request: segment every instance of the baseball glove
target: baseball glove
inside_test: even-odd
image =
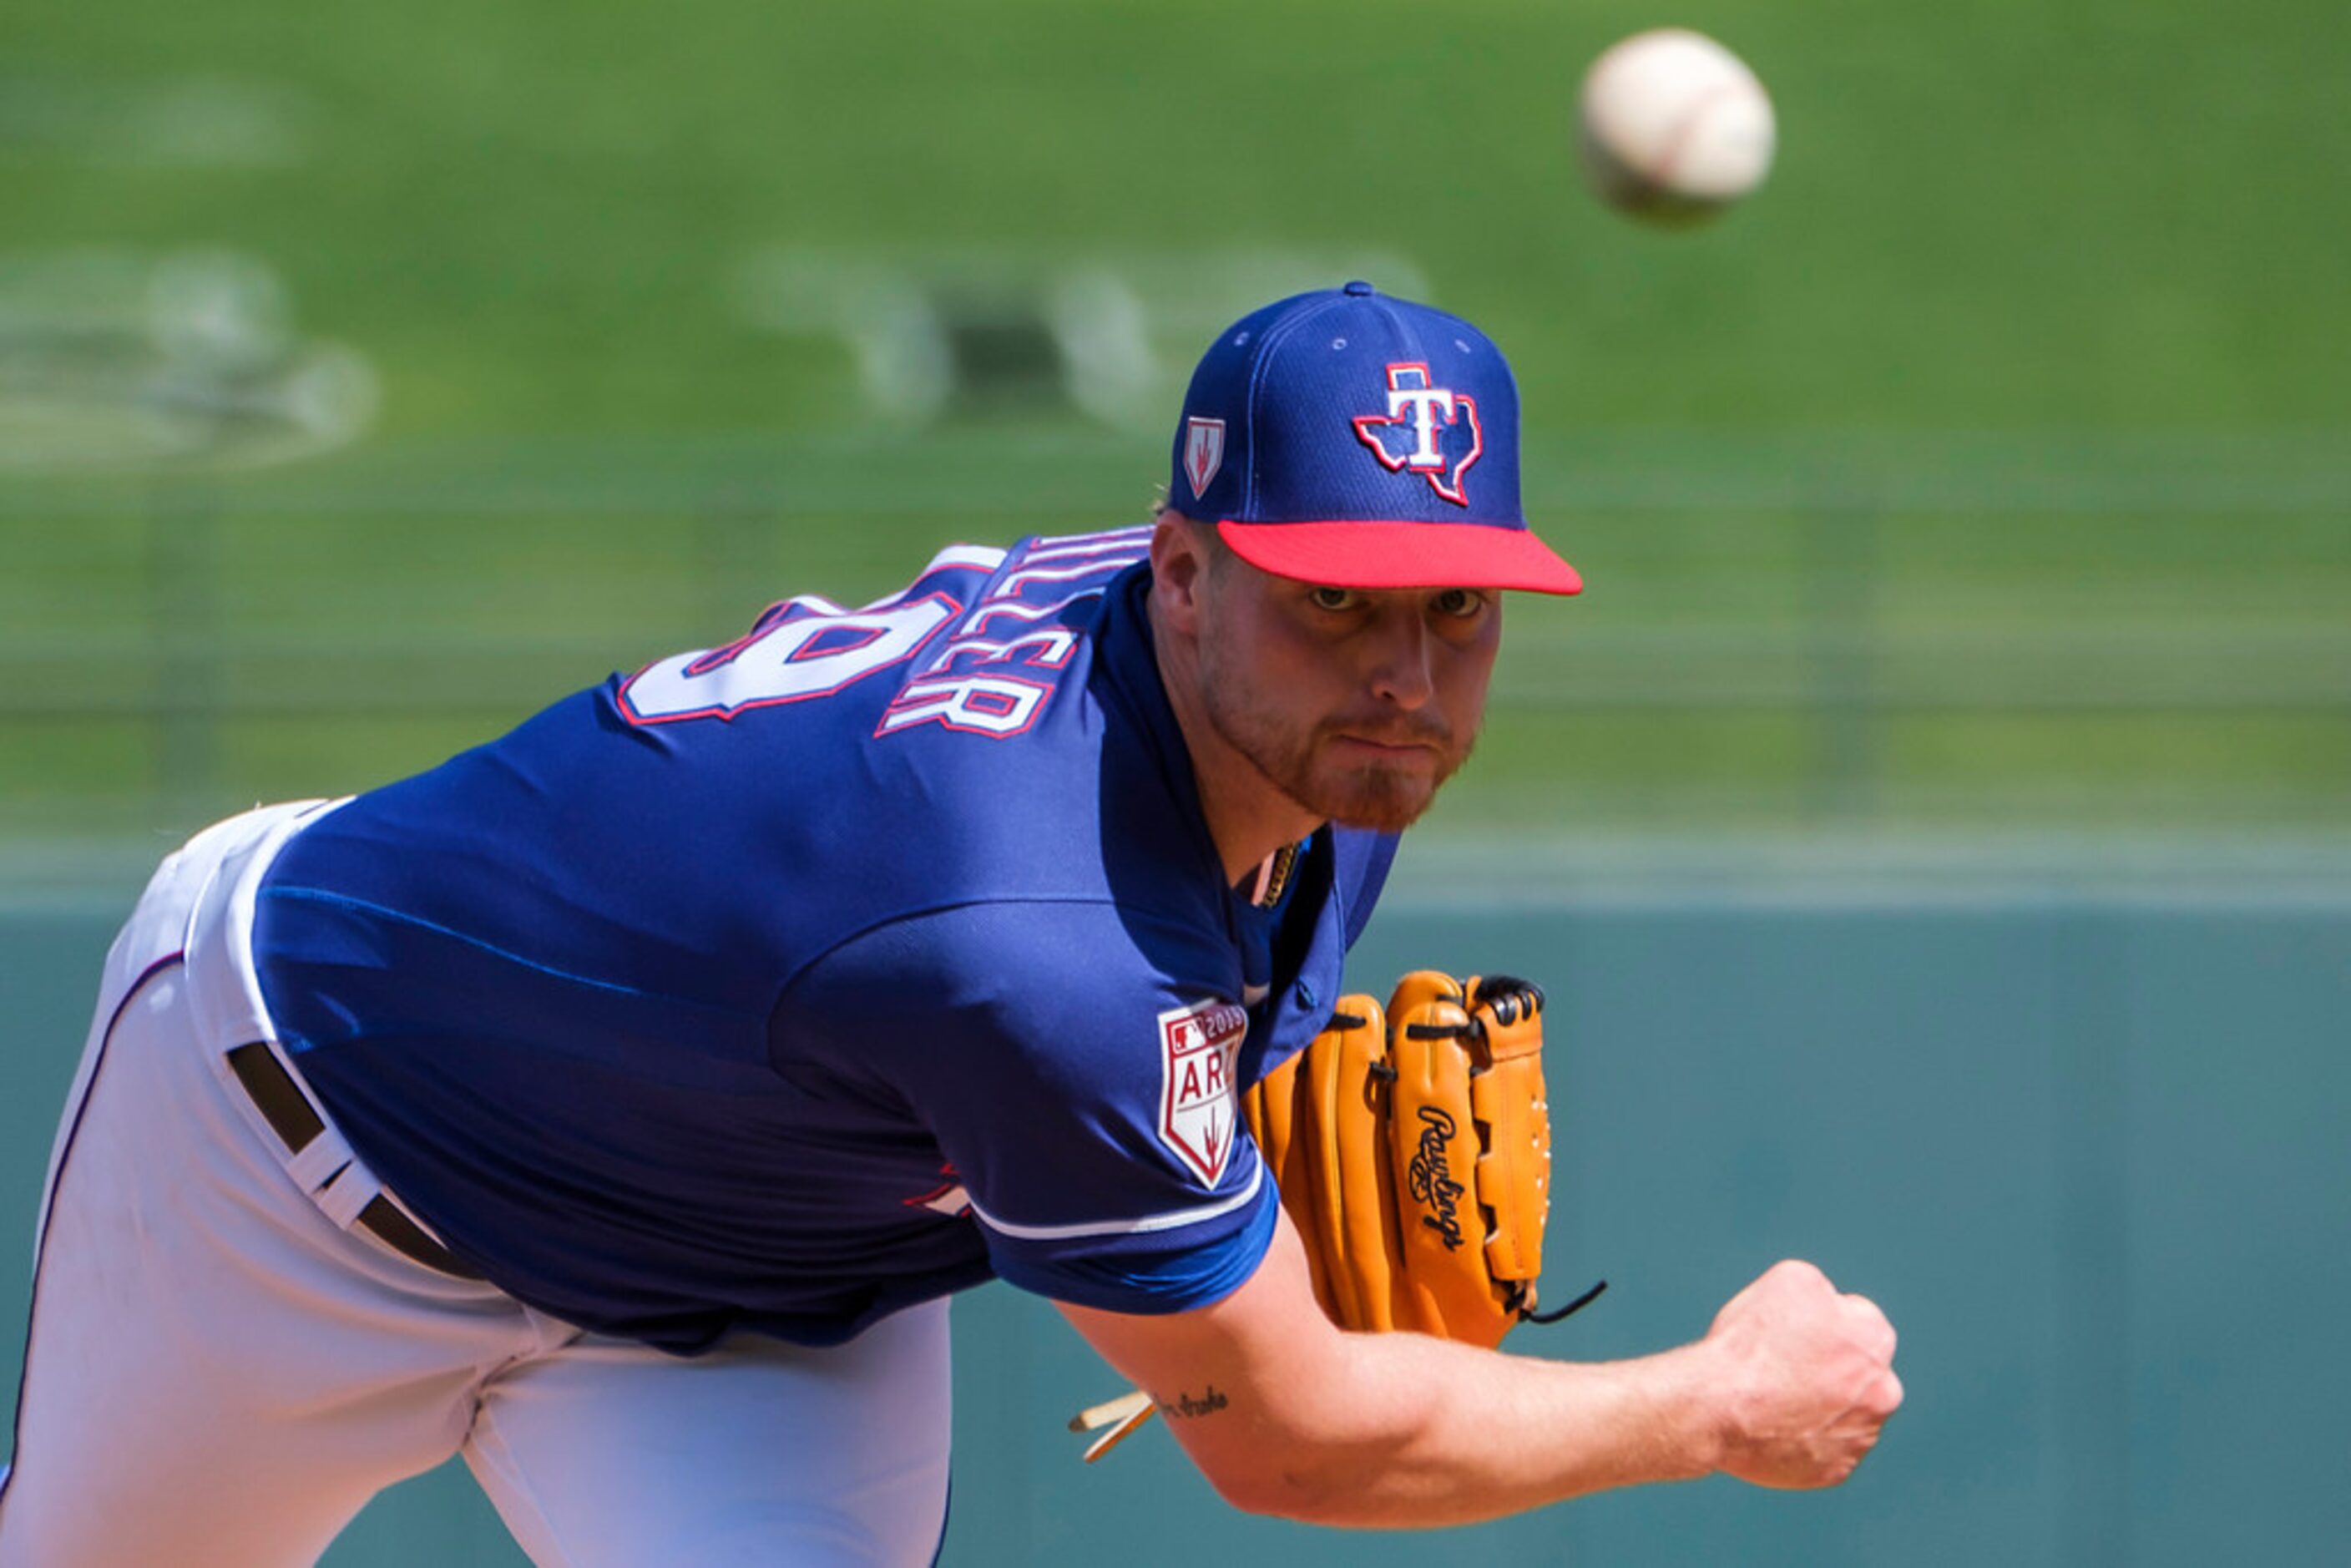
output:
[[[1542,990],[1528,981],[1499,976],[1462,981],[1438,971],[1417,971],[1400,980],[1384,1009],[1368,995],[1342,998],[1329,1023],[1310,1046],[1245,1093],[1242,1109],[1308,1255],[1315,1296],[1328,1317],[1348,1331],[1414,1331],[1493,1348],[1519,1321],[1556,1322],[1596,1298],[1604,1281],[1553,1313],[1535,1312],[1551,1187],[1551,1138],[1541,1051]],[[1079,1414],[1072,1430],[1112,1428],[1085,1452],[1091,1463],[1150,1416],[1151,1401],[1139,1391]]]
[[[1461,980],[1437,971],[1418,971],[1400,980],[1384,1009],[1368,995],[1343,998],[1322,1034],[1246,1095],[1242,1107],[1308,1253],[1318,1300],[1332,1321],[1353,1331],[1411,1330],[1492,1348],[1516,1322],[1533,1316],[1550,1197],[1551,1139],[1541,1054],[1541,989],[1509,976]]]

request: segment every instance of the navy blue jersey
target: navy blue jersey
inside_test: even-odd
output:
[[[357,798],[303,830],[272,865],[258,895],[254,957],[279,1033],[356,1151],[452,1248],[518,1298],[569,1322],[688,1353],[738,1327],[809,1343],[838,1343],[884,1313],[991,1277],[1088,1306],[1149,1313],[1207,1304],[1247,1279],[1270,1238],[1279,1198],[1238,1118],[1235,1092],[1304,1045],[1323,1021],[1395,848],[1392,837],[1324,828],[1271,910],[1227,886],[1150,645],[1146,528],[943,552],[907,590],[856,611],[809,597],[775,605],[737,643],[665,660],[571,697],[433,771]]]

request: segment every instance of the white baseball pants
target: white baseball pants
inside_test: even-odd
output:
[[[745,1335],[692,1361],[580,1332],[480,1283],[439,1273],[392,1249],[352,1220],[379,1187],[358,1162],[332,1176],[334,1132],[291,1156],[228,1070],[225,1052],[267,1033],[248,955],[253,889],[274,848],[319,804],[264,809],[214,826],[165,862],[110,953],[96,1016],[50,1162],[13,1462],[0,1484],[0,1568],[259,1568],[311,1563],[375,1491],[460,1453],[519,1542],[540,1565],[919,1564],[933,1562],[945,1527],[949,1437],[947,1313],[944,1301],[893,1316],[841,1348],[814,1351]]]

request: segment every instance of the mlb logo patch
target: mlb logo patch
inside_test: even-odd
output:
[[[1186,420],[1184,466],[1196,499],[1202,497],[1220,469],[1225,448],[1226,424],[1224,420],[1194,416]]]
[[[1212,999],[1157,1016],[1163,1070],[1163,1098],[1158,1135],[1165,1145],[1210,1190],[1217,1185],[1228,1165],[1238,1113],[1234,1076],[1236,1058],[1248,1030],[1248,1015],[1238,1005]]]

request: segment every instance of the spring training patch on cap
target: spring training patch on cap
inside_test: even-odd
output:
[[[1221,466],[1225,447],[1226,424],[1222,419],[1195,416],[1187,419],[1184,465],[1196,499],[1204,496]]]

